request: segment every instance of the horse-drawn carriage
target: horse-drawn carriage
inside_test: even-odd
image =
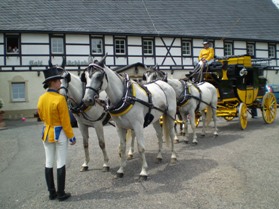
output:
[[[266,67],[252,63],[251,56],[243,55],[241,56],[234,56],[218,58],[216,60],[213,64],[206,68],[205,72],[203,72],[204,80],[213,84],[217,88],[218,93],[217,116],[222,117],[229,121],[236,117],[239,118],[241,129],[245,129],[247,127],[248,117],[248,112],[252,115],[257,108],[261,110],[263,119],[268,124],[272,123],[276,118],[277,106],[276,99],[273,93],[269,92],[266,93],[265,87],[266,83],[266,79],[263,75],[263,71]]]

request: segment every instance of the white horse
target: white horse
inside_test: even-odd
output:
[[[85,90],[85,85],[79,77],[69,72],[64,70],[64,67],[62,63],[61,73],[64,78],[65,79],[61,79],[61,85],[59,93],[67,97],[70,104],[70,108],[74,115],[78,123],[78,126],[83,138],[83,145],[85,154],[85,158],[84,162],[80,171],[88,171],[88,164],[90,160],[89,153],[89,141],[88,143],[89,135],[89,127],[94,127],[96,132],[100,147],[102,151],[104,160],[103,167],[103,171],[109,171],[109,160],[106,149],[104,135],[103,125],[107,123],[110,119],[110,115],[104,111],[104,107],[100,104],[96,104],[95,106],[86,106],[82,101],[83,94]],[[105,95],[103,97],[105,100]]]
[[[206,135],[206,127],[213,117],[214,125],[214,136],[218,136],[218,132],[216,120],[216,111],[218,98],[216,89],[211,83],[205,82],[194,84],[190,81],[181,79],[173,79],[167,78],[167,74],[162,71],[153,68],[152,70],[148,70],[144,75],[148,84],[158,80],[163,80],[170,84],[173,88],[175,90],[178,110],[183,118],[184,124],[185,137],[184,141],[188,144],[188,134],[189,136],[187,121],[187,117],[189,113],[191,127],[193,131],[193,143],[196,144],[198,143],[197,139],[196,130],[195,116],[197,111],[201,112],[203,121],[202,136]],[[207,114],[205,114],[205,110],[207,110]]]
[[[159,148],[157,158],[159,162],[162,160],[162,129],[160,125],[160,117],[163,115],[164,122],[163,127],[165,140],[168,145],[171,141],[171,163],[176,162],[176,154],[174,151],[174,147],[173,140],[175,135],[174,130],[174,119],[176,112],[176,104],[175,93],[172,87],[168,84],[162,81],[158,81],[151,84],[144,85],[142,86],[134,81],[129,79],[127,75],[123,78],[118,74],[113,71],[104,64],[105,56],[101,61],[89,64],[88,68],[84,75],[86,79],[87,83],[85,94],[83,100],[87,105],[94,105],[99,96],[99,94],[102,90],[106,92],[110,101],[110,106],[108,110],[116,124],[118,135],[120,139],[120,154],[121,160],[120,167],[117,172],[117,176],[121,178],[124,174],[124,168],[127,162],[125,154],[126,150],[125,134],[128,129],[134,130],[138,146],[138,151],[140,155],[142,163],[140,178],[146,180],[148,175],[147,168],[148,167],[145,155],[145,147],[143,130],[147,125],[152,123],[156,131],[157,135]]]

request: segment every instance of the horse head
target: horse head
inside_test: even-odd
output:
[[[86,82],[86,86],[85,93],[83,98],[83,102],[87,105],[91,105],[91,106],[95,104],[95,100],[99,98],[99,96],[100,92],[104,90],[106,88],[107,84],[107,76],[104,70],[105,66],[105,59],[107,55],[107,54],[99,61],[96,60],[91,62],[85,70],[82,76],[83,82],[85,81]]]
[[[163,71],[159,70],[158,65],[155,65],[145,72],[143,76],[143,80],[146,80],[147,84],[148,83],[158,80],[162,80],[166,82],[167,82],[167,73],[166,73]]]
[[[59,93],[66,97],[67,97],[69,84],[71,80],[71,74],[67,71],[63,70],[62,73],[62,75],[64,79],[61,79],[61,85],[59,91]]]

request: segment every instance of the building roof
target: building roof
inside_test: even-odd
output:
[[[100,0],[23,0],[19,1],[1,0],[0,15],[0,32],[30,32],[65,33],[79,33],[129,35],[158,36],[198,37],[202,38],[205,37],[217,39],[231,39],[274,41],[279,41],[279,10],[271,0],[212,0],[208,1],[202,0]]]

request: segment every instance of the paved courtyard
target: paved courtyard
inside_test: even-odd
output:
[[[178,161],[176,165],[169,164],[170,160],[170,150],[164,146],[163,161],[160,165],[156,163],[157,142],[155,133],[151,125],[145,129],[146,145],[146,155],[149,168],[149,176],[147,181],[142,182],[137,180],[140,170],[140,162],[139,155],[135,153],[134,159],[129,161],[126,166],[124,178],[120,179],[115,178],[116,172],[119,167],[118,146],[119,141],[114,127],[110,126],[105,127],[106,144],[111,168],[109,172],[102,172],[103,157],[98,145],[94,129],[90,129],[90,158],[89,171],[85,172],[79,171],[84,159],[84,155],[81,136],[78,127],[74,129],[78,141],[76,145],[69,147],[67,167],[66,191],[73,193],[71,199],[65,202],[49,201],[44,176],[44,152],[40,136],[42,123],[32,118],[25,121],[6,121],[7,129],[0,131],[0,209],[21,208],[95,208],[131,208],[162,209],[177,208],[222,209],[226,208],[238,209],[255,208],[272,209],[279,208],[278,194],[279,190],[279,144],[278,129],[279,121],[278,116],[274,124],[266,125],[261,118],[255,119],[249,118],[247,130],[241,131],[239,127],[238,118],[228,122],[218,117],[219,136],[215,138],[212,133],[213,127],[209,128],[207,136],[200,138],[201,128],[197,128],[199,145],[179,143],[174,145],[178,156]]]

